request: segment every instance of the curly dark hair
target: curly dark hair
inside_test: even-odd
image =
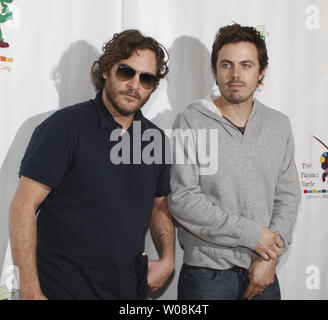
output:
[[[216,66],[219,52],[222,47],[227,44],[231,43],[235,43],[239,42],[244,41],[252,43],[256,46],[258,53],[258,58],[260,66],[259,70],[261,74],[261,72],[267,67],[269,58],[268,58],[265,40],[259,31],[257,31],[254,27],[242,26],[236,23],[235,24],[228,26],[223,27],[219,29],[212,47],[211,60],[212,70],[216,79]]]
[[[163,79],[167,74],[169,70],[167,65],[169,57],[167,50],[153,38],[143,36],[139,30],[131,29],[122,32],[114,34],[113,38],[102,47],[103,53],[98,60],[93,63],[91,70],[91,76],[93,84],[98,92],[102,90],[106,81],[103,77],[103,73],[110,72],[113,66],[121,60],[129,58],[132,54],[138,50],[143,50],[148,49],[154,52],[156,56],[156,63],[157,67],[155,88],[154,86],[153,90],[156,89],[161,79]]]

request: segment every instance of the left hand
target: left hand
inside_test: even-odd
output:
[[[148,263],[148,276],[147,274],[149,290],[154,291],[155,291],[161,288],[167,280],[173,271],[174,269],[174,262],[172,262],[168,260],[150,260]]]
[[[269,286],[273,284],[274,280],[276,266],[278,259],[265,260],[261,258],[256,259],[251,265],[249,269],[249,274],[250,282],[245,293],[244,298],[250,300],[255,296],[261,294]]]

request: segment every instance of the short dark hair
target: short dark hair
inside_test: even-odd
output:
[[[256,46],[258,53],[258,58],[260,66],[259,70],[261,74],[261,72],[267,67],[269,58],[268,59],[266,44],[264,38],[259,31],[257,31],[254,27],[242,26],[236,23],[229,26],[221,27],[216,35],[216,37],[212,47],[211,60],[212,70],[215,77],[217,72],[216,67],[218,56],[220,49],[225,45],[231,43],[235,43],[239,42],[244,41],[252,43]]]
[[[158,85],[160,80],[166,76],[168,72],[168,61],[169,55],[165,48],[154,39],[150,37],[146,37],[138,30],[130,29],[122,32],[114,34],[113,38],[102,47],[103,53],[98,60],[93,63],[91,70],[91,76],[93,84],[98,92],[104,88],[105,80],[103,74],[111,71],[112,67],[121,60],[129,58],[132,54],[138,50],[143,50],[148,49],[154,52],[156,56],[157,71],[156,72],[156,81],[154,91]]]

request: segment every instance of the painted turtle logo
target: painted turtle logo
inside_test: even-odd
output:
[[[325,182],[328,175],[328,152],[324,152],[320,159],[321,166],[324,171],[323,175],[322,176],[322,181]],[[325,144],[319,139],[314,136],[311,136],[314,138],[319,142],[328,150],[328,146]]]

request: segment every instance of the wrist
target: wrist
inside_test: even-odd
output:
[[[20,289],[20,299],[23,300],[33,300],[40,299],[41,296],[43,296],[41,289],[23,289],[25,290]]]
[[[40,287],[39,283],[25,283],[21,281],[20,284],[20,295],[21,299],[33,299],[43,294]]]
[[[267,262],[269,264],[276,266],[279,260],[279,257],[275,258],[271,258],[267,260],[262,259],[264,258],[259,257],[258,260],[265,262]]]
[[[168,257],[162,257],[160,258],[161,264],[162,262],[169,271],[173,271],[173,270],[175,266],[175,261],[174,257],[170,256],[166,256]]]

